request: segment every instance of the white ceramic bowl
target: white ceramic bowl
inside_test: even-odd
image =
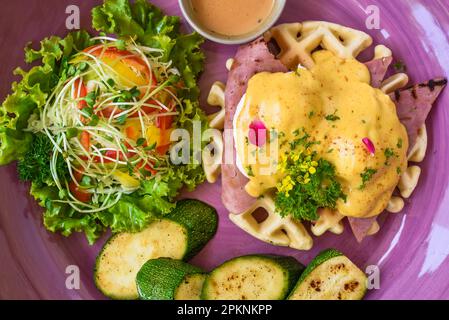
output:
[[[215,33],[209,30],[200,24],[197,19],[193,11],[190,0],[179,0],[179,5],[182,11],[183,15],[190,25],[199,33],[206,38],[212,41],[224,44],[239,44],[246,43],[257,38],[274,25],[279,18],[286,4],[286,0],[275,0],[273,9],[268,17],[258,28],[253,31],[249,33],[237,36],[227,36]]]

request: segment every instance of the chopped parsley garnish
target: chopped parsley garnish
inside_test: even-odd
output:
[[[308,118],[310,119],[316,114],[314,113],[316,112],[312,111],[308,114]]]
[[[296,139],[291,142],[290,143],[290,149],[293,150],[297,149],[298,146],[301,146],[306,149],[311,147],[312,145],[319,144],[319,142],[314,141],[310,141],[310,135],[309,135],[306,133],[303,133],[305,134],[301,137]],[[300,131],[299,130],[295,130],[294,134],[296,135],[294,136],[298,136],[300,135]],[[304,132],[304,128],[303,131]]]
[[[340,117],[336,115],[336,114],[338,110],[336,110],[333,114],[329,115],[328,115],[324,118],[328,121],[335,121],[340,120]]]
[[[372,178],[377,172],[377,170],[375,169],[370,168],[366,168],[364,172],[360,174],[360,175],[362,179],[362,183],[359,187],[360,190],[362,190],[366,187],[366,183],[370,181]]]
[[[399,167],[397,167],[396,170],[398,175],[400,175],[402,172],[401,168]]]
[[[397,148],[400,149],[403,147],[403,140],[400,138],[399,137],[397,144]]]
[[[342,190],[341,184],[337,181],[335,173],[335,168],[331,163],[326,160],[319,158],[317,153],[309,148],[316,143],[309,140],[310,136],[306,134],[301,138],[296,140],[295,147],[292,151],[287,154],[282,155],[278,168],[285,176],[277,185],[277,193],[275,202],[276,206],[276,211],[282,216],[291,216],[295,219],[313,221],[318,219],[317,209],[325,207],[335,209],[338,198],[346,201],[346,196]]]
[[[22,159],[19,160],[17,170],[18,168],[19,177],[21,181],[31,181],[40,187],[49,183],[53,183],[53,179],[50,164],[52,160],[53,145],[47,135],[42,133],[38,133],[33,137],[33,141]],[[62,155],[58,155],[56,160],[55,171],[62,182],[70,177],[67,165]]]
[[[386,148],[384,152],[385,158],[386,158],[385,165],[389,165],[389,161],[392,157],[397,156],[395,152],[390,148]]]

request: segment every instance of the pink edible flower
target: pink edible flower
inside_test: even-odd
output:
[[[363,138],[362,141],[367,149],[371,155],[374,155],[376,150],[374,145],[372,141],[368,138]]]
[[[262,121],[258,120],[254,120],[249,126],[249,132],[248,136],[249,140],[250,143],[259,147],[260,147],[266,144],[267,134],[266,126],[265,125]]]

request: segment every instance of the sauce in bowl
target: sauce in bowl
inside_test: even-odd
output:
[[[274,6],[274,0],[190,0],[192,9],[199,23],[209,30],[215,33],[227,36],[240,36],[251,32],[257,29],[270,15]]]

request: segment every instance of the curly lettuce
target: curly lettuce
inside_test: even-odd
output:
[[[170,212],[174,207],[174,200],[184,186],[191,190],[204,181],[204,173],[200,164],[170,165],[166,171],[152,179],[141,182],[141,188],[131,194],[125,196],[117,203],[106,211],[89,214],[79,212],[63,201],[67,196],[56,187],[52,181],[48,165],[51,156],[46,138],[32,134],[27,129],[29,121],[38,117],[43,107],[51,97],[56,85],[66,80],[70,72],[68,63],[75,54],[94,44],[91,35],[85,31],[70,32],[65,38],[54,36],[42,40],[38,49],[31,48],[29,43],[25,49],[25,59],[26,63],[41,62],[27,71],[20,69],[15,70],[15,74],[22,77],[21,81],[12,85],[12,92],[0,106],[0,165],[5,165],[17,160],[19,177],[23,180],[31,182],[31,194],[45,210],[43,216],[44,225],[49,231],[68,236],[75,232],[83,232],[91,245],[109,228],[114,232],[138,232],[153,220]],[[198,104],[199,90],[196,80],[203,69],[205,55],[199,50],[204,38],[195,33],[185,35],[180,32],[180,17],[167,16],[158,8],[144,0],[137,0],[133,3],[127,0],[105,0],[103,4],[91,10],[93,27],[101,33],[114,34],[120,38],[132,37],[137,43],[164,50],[163,60],[170,61],[179,70],[182,87],[177,94],[182,103],[182,109],[175,125],[179,128],[185,128],[191,131],[193,120],[202,121],[204,131],[206,128],[206,118]],[[61,176],[66,175],[62,157],[58,166]]]
[[[42,108],[55,86],[63,75],[64,69],[64,60],[67,65],[67,59],[75,53],[83,49],[89,45],[90,37],[86,31],[80,31],[71,33],[64,39],[55,36],[41,40],[40,50],[33,50],[28,44],[25,50],[25,62],[32,63],[37,60],[41,60],[42,64],[32,68],[27,72],[18,67],[13,73],[22,77],[21,82],[14,82],[12,86],[12,94],[8,95],[0,108],[0,165],[5,165],[19,159],[24,156],[33,140],[32,135],[24,130],[28,125],[28,121],[33,114],[38,114],[40,108]]]

